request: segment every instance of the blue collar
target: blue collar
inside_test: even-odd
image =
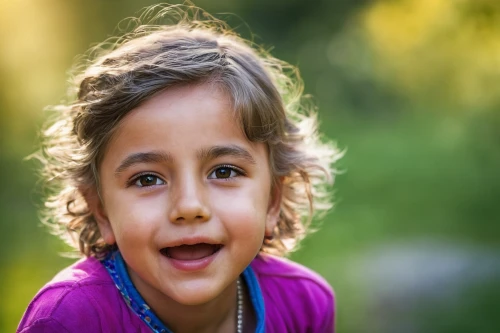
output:
[[[133,284],[128,274],[125,263],[119,251],[115,251],[108,254],[102,262],[107,270],[116,286],[122,295],[126,303],[133,312],[140,317],[142,321],[156,333],[172,333],[160,319],[155,314],[146,303]],[[264,333],[265,323],[265,315],[264,303],[261,290],[256,276],[251,267],[249,265],[242,273],[243,279],[249,291],[250,299],[256,315],[257,323],[256,333]]]

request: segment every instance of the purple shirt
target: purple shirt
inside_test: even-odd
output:
[[[86,332],[151,332],[148,326],[129,308],[101,262],[93,258],[86,258],[63,270],[41,289],[29,305],[16,332],[42,333],[47,332],[69,332],[73,333]],[[332,289],[325,280],[311,270],[288,260],[268,255],[259,255],[250,265],[258,280],[264,301],[265,311],[265,333],[275,333],[290,332],[331,333],[334,329],[334,301]]]

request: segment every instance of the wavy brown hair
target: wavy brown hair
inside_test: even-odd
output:
[[[193,6],[179,5],[173,6],[161,5],[147,8],[139,18],[127,21],[132,31],[102,43],[91,49],[75,69],[71,84],[70,103],[53,107],[57,114],[43,132],[42,148],[37,156],[43,162],[43,174],[49,194],[46,198],[44,220],[54,232],[83,255],[101,257],[113,247],[103,241],[96,220],[88,208],[83,194],[91,188],[99,189],[98,171],[105,149],[120,121],[132,110],[156,93],[173,86],[209,82],[228,92],[238,122],[249,140],[266,143],[269,149],[270,166],[275,184],[282,183],[282,200],[279,220],[273,232],[273,238],[264,240],[261,250],[283,256],[293,249],[306,234],[314,213],[330,207],[326,184],[333,179],[332,163],[342,154],[330,144],[320,142],[315,115],[304,101],[302,81],[296,68],[271,56],[268,52],[241,38],[222,22]]]

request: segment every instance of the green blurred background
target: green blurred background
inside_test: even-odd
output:
[[[335,183],[336,208],[321,221],[321,230],[310,237],[292,258],[320,272],[335,287],[337,302],[337,327],[340,332],[500,332],[500,220],[497,202],[500,195],[500,0],[412,0],[390,1],[336,0],[194,0],[195,4],[229,21],[244,37],[249,37],[248,23],[256,41],[273,50],[274,55],[300,67],[308,93],[313,95],[319,108],[322,130],[348,152],[339,165],[344,172]],[[67,249],[40,224],[36,208],[41,202],[36,190],[35,163],[22,160],[36,149],[36,134],[46,116],[42,110],[46,105],[59,103],[65,97],[67,72],[76,55],[83,53],[90,45],[111,35],[120,20],[155,2],[143,0],[0,0],[0,332],[13,332],[31,298],[57,271],[72,261],[57,254]]]

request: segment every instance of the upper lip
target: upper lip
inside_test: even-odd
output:
[[[191,236],[189,237],[183,237],[162,246],[162,248],[166,248],[179,246],[184,245],[192,245],[206,243],[204,244],[219,245],[223,245],[218,241],[212,238],[204,236]]]

